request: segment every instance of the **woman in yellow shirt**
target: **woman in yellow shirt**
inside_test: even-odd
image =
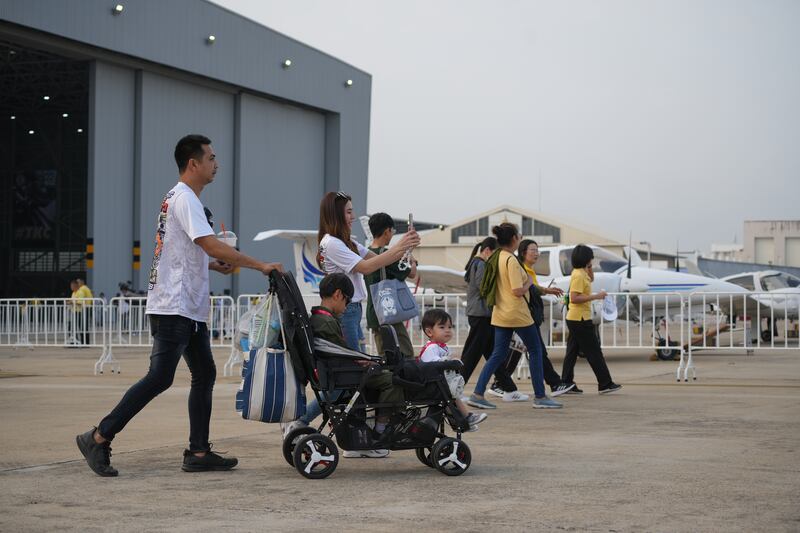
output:
[[[562,378],[566,384],[574,384],[574,368],[579,352],[584,354],[597,379],[599,393],[604,394],[618,391],[622,386],[613,382],[604,358],[592,320],[591,301],[604,299],[607,292],[592,293],[592,282],[595,276],[592,269],[593,251],[588,246],[578,245],[573,250],[571,259],[573,268],[569,290],[569,305],[566,319],[569,335],[562,373]],[[580,390],[575,386],[572,390]]]
[[[520,241],[519,229],[512,223],[504,223],[491,229],[499,244],[496,275],[495,304],[492,310],[491,323],[495,330],[494,348],[491,356],[484,366],[473,393],[467,402],[476,408],[493,409],[497,407],[483,397],[491,376],[506,359],[513,333],[517,333],[525,345],[530,355],[530,372],[535,395],[533,408],[561,408],[561,404],[546,396],[543,378],[541,342],[529,309],[527,298],[528,292],[533,283],[532,278],[526,272],[514,255]]]

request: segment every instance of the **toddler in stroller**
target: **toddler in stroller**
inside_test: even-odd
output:
[[[422,463],[448,475],[460,475],[469,468],[472,459],[469,448],[460,435],[470,427],[467,420],[457,408],[444,377],[444,370],[458,370],[461,365],[458,360],[422,364],[406,360],[400,352],[394,330],[390,327],[381,328],[385,351],[383,356],[373,356],[354,351],[321,338],[315,338],[302,298],[292,274],[274,273],[272,287],[277,293],[283,312],[287,346],[297,377],[311,384],[312,391],[322,407],[323,417],[318,427],[298,427],[285,436],[283,446],[284,458],[303,476],[313,479],[325,478],[334,472],[339,462],[339,447],[345,450],[368,450],[381,448],[392,450],[414,450]],[[391,371],[393,385],[402,389],[405,400],[390,403],[378,401],[379,391],[366,386],[376,375]],[[378,410],[386,427],[380,432],[375,430],[375,421]],[[455,438],[445,435],[445,423],[455,431]]]
[[[420,363],[430,363],[451,360],[450,350],[447,344],[452,338],[452,318],[445,310],[435,308],[427,310],[421,321],[421,327],[429,342],[424,346],[417,359]],[[457,408],[462,415],[467,418],[470,427],[468,431],[477,431],[477,425],[486,419],[488,415],[484,413],[471,413],[461,398],[465,384],[464,378],[460,373],[453,370],[445,370],[444,375]]]

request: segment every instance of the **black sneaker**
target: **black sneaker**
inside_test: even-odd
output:
[[[234,458],[225,458],[214,452],[208,451],[205,455],[201,457],[195,455],[188,449],[184,451],[184,457],[182,466],[182,470],[186,472],[221,471],[225,471],[230,470],[238,464],[238,459]]]
[[[554,387],[551,387],[551,397],[556,397],[560,395],[568,393],[577,386],[573,383],[562,383]]]
[[[622,388],[622,386],[613,382],[611,382],[611,383],[603,387],[599,387],[599,394],[605,394],[612,393],[618,391]]]
[[[86,460],[90,468],[97,474],[104,477],[113,477],[118,476],[118,471],[110,465],[111,449],[109,441],[99,444],[94,440],[94,433],[97,428],[93,428],[83,434],[76,436],[76,442],[79,449]]]
[[[572,383],[575,386],[568,391],[564,394],[575,395],[580,395],[584,393],[581,389],[580,390],[576,384]]]
[[[495,382],[493,382],[489,388],[487,392],[488,392],[493,395],[499,397],[503,397],[506,391],[499,385]]]

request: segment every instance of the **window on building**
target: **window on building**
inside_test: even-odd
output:
[[[483,217],[478,220],[478,235],[482,237],[484,236],[488,236],[489,230],[488,217]]]
[[[521,232],[523,236],[533,236],[533,220],[529,217],[523,216],[522,221],[522,225]]]
[[[477,220],[451,229],[451,243],[455,244],[459,242],[460,237],[474,237],[478,235],[477,230]]]
[[[533,233],[532,234],[536,236],[550,236],[553,243],[560,243],[560,228],[540,221],[534,221]]]

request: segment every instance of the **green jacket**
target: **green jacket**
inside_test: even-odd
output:
[[[366,315],[368,328],[377,330],[380,326],[375,313],[369,289],[371,285],[381,281],[381,273],[380,269],[372,273],[365,275],[364,278],[367,289],[367,294]],[[399,261],[385,267],[386,279],[396,279],[404,282],[410,273],[410,269],[403,271],[398,268]],[[370,248],[368,249],[378,255],[384,252],[387,248]]]
[[[483,277],[481,282],[480,291],[480,295],[484,300],[487,306],[490,307],[495,306],[496,298],[497,276],[499,271],[498,267],[500,248],[497,248],[485,262]]]
[[[323,306],[316,306],[311,309],[310,323],[314,336],[328,341],[343,347],[347,348],[340,323],[331,310]]]

